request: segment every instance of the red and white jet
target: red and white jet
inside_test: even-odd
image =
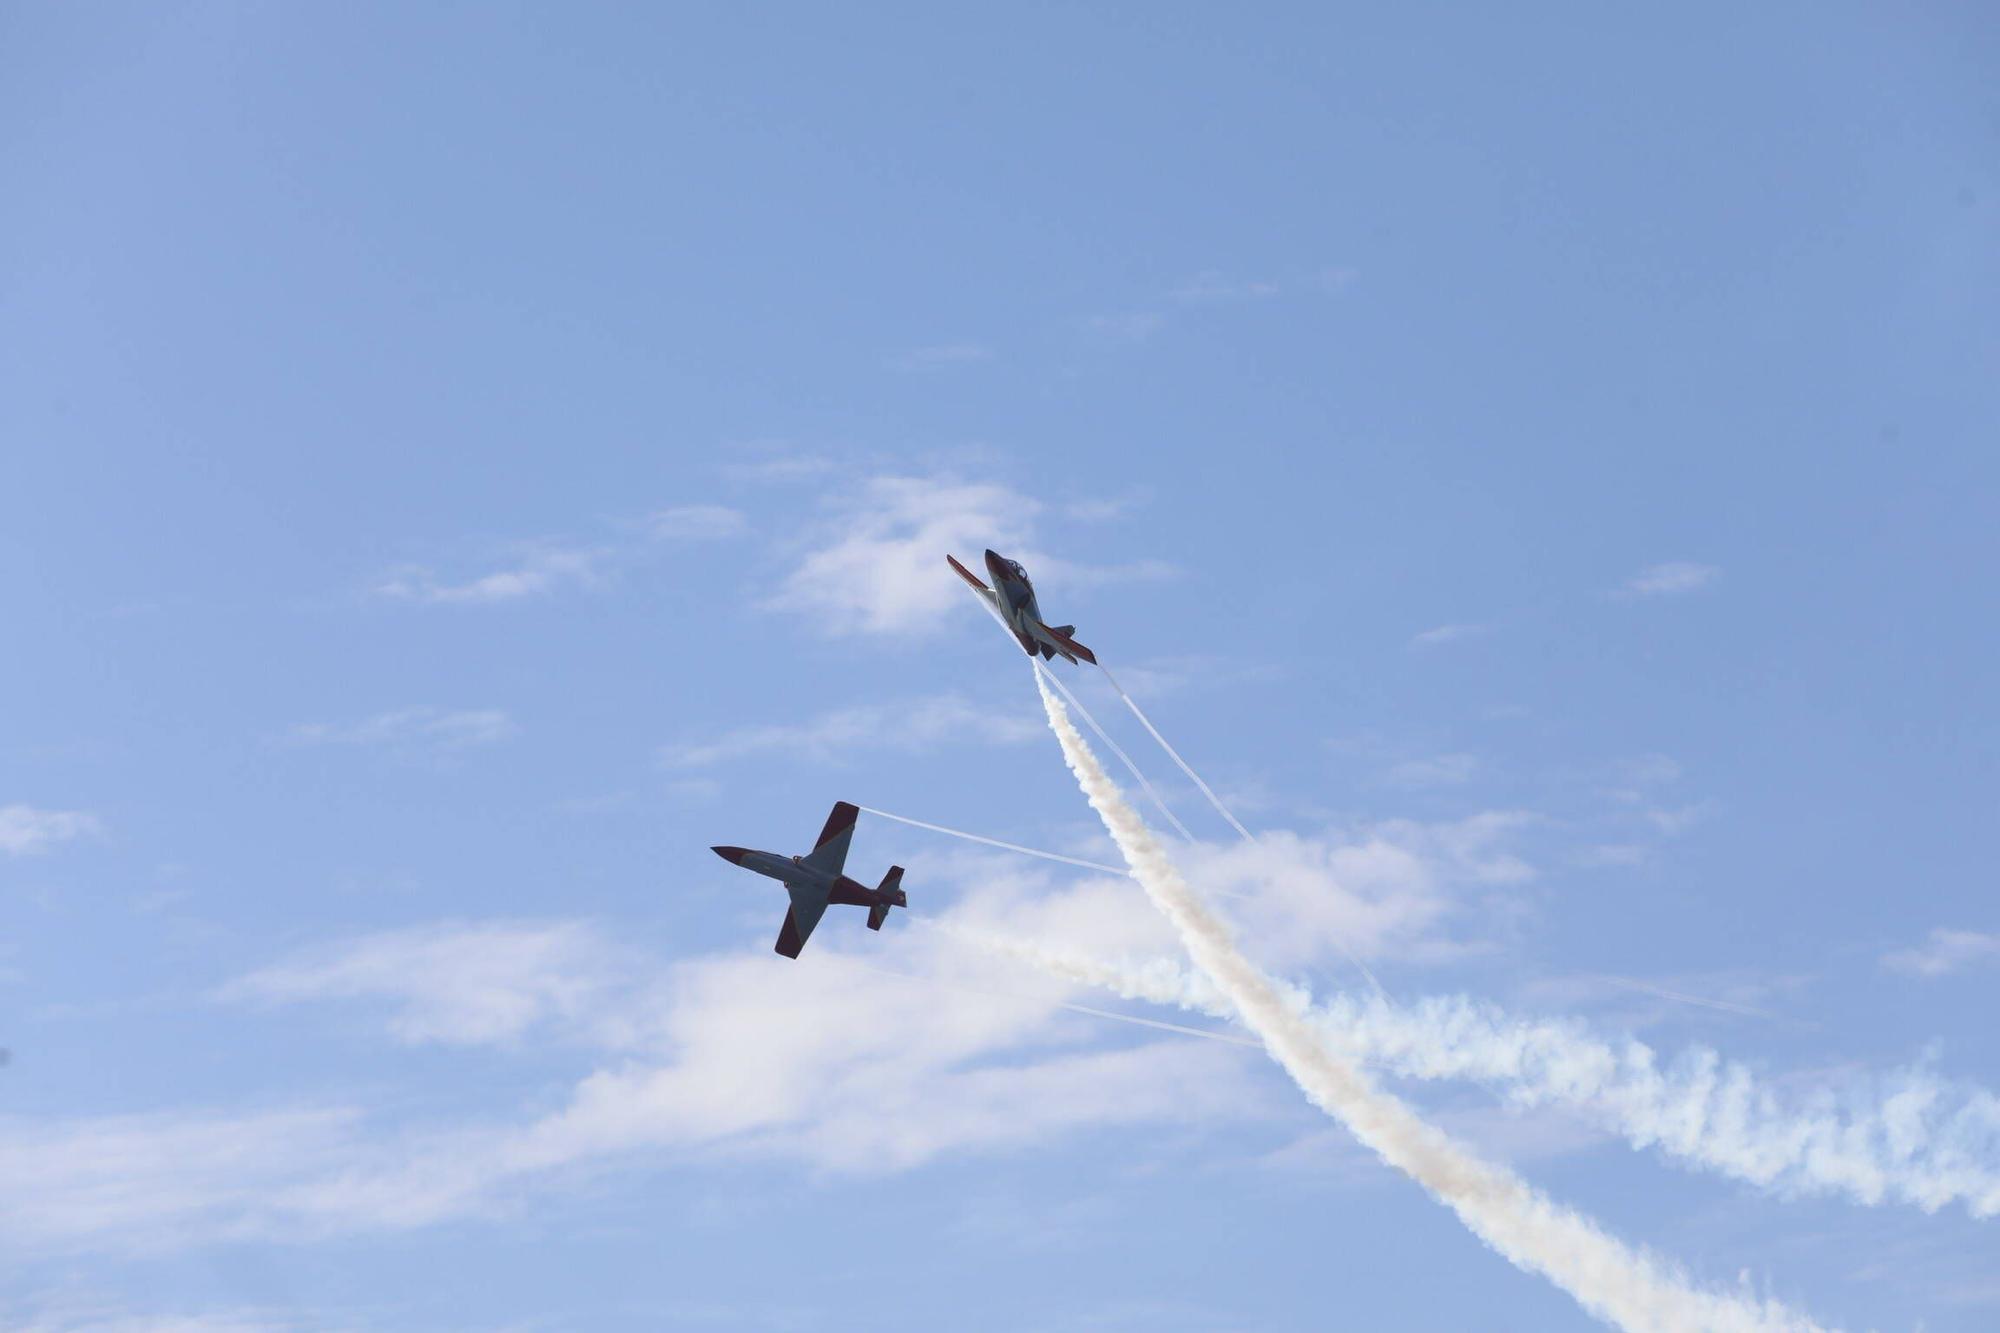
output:
[[[1037,606],[1034,588],[1022,566],[989,549],[985,553],[985,565],[995,584],[990,588],[950,554],[946,558],[953,569],[993,605],[1028,655],[1050,659],[1059,654],[1074,664],[1080,660],[1095,664],[1097,660],[1091,650],[1072,639],[1074,625],[1048,626]]]

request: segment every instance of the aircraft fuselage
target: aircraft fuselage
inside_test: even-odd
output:
[[[843,879],[858,889],[866,888],[840,874],[826,872],[806,864],[803,858],[738,847],[717,846],[712,849],[721,857],[741,867],[785,883],[788,887],[829,894]]]
[[[1028,625],[1044,623],[1037,602],[1033,586],[1026,574],[1017,563],[1006,559],[989,548],[985,553],[985,563],[1000,609],[1010,628],[1019,636],[1030,638]]]

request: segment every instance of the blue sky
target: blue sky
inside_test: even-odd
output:
[[[0,13],[0,528],[7,652],[0,653],[0,1149],[1,1323],[33,1330],[1588,1328],[1590,1317],[1356,1146],[1257,1051],[1076,1013],[1065,1002],[1225,1031],[1226,1023],[1052,977],[1036,950],[1114,967],[1172,960],[1176,943],[1133,885],[864,818],[850,869],[905,865],[912,910],[874,937],[837,909],[796,965],[771,955],[781,897],[712,857],[711,842],[802,851],[835,798],[1098,861],[1116,857],[1064,770],[1021,664],[943,568],[943,551],[1013,553],[1261,842],[1243,849],[1098,679],[1057,666],[1204,841],[1179,853],[1260,963],[1324,1000],[1358,991],[1357,953],[1401,1005],[1465,996],[1495,1025],[1554,1024],[1563,1050],[1650,1048],[1669,1072],[1711,1050],[1773,1096],[1773,1129],[1901,1107],[1911,1141],[1773,1166],[1722,1116],[1665,1135],[1626,1082],[1585,1095],[1504,1070],[1431,1078],[1377,1050],[1383,1085],[1617,1237],[1845,1328],[1972,1330],[2000,1323],[1993,1226],[1976,1202],[2000,1173],[2000,916],[1992,905],[2000,394],[2000,24],[1976,5],[1336,10],[1321,6],[686,7],[12,6]]]

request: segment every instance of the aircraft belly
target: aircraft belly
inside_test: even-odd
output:
[[[826,885],[787,881],[787,887],[791,902],[790,911],[797,931],[801,939],[810,935],[827,908],[830,895]]]

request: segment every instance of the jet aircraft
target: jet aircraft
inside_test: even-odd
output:
[[[1046,624],[1038,607],[1033,586],[1021,565],[988,548],[985,553],[986,567],[994,582],[991,589],[948,553],[947,559],[952,568],[995,607],[1028,655],[1051,659],[1059,653],[1073,664],[1080,660],[1096,664],[1094,653],[1070,637],[1076,628],[1072,625],[1050,627]]]
[[[858,816],[858,807],[843,801],[835,804],[813,850],[805,856],[789,856],[731,846],[716,846],[711,849],[727,861],[785,883],[790,896],[789,908],[774,950],[795,960],[830,903],[869,907],[867,926],[878,931],[892,906],[907,907],[907,897],[900,886],[904,868],[892,865],[878,887],[872,889],[845,876],[842,872]]]

